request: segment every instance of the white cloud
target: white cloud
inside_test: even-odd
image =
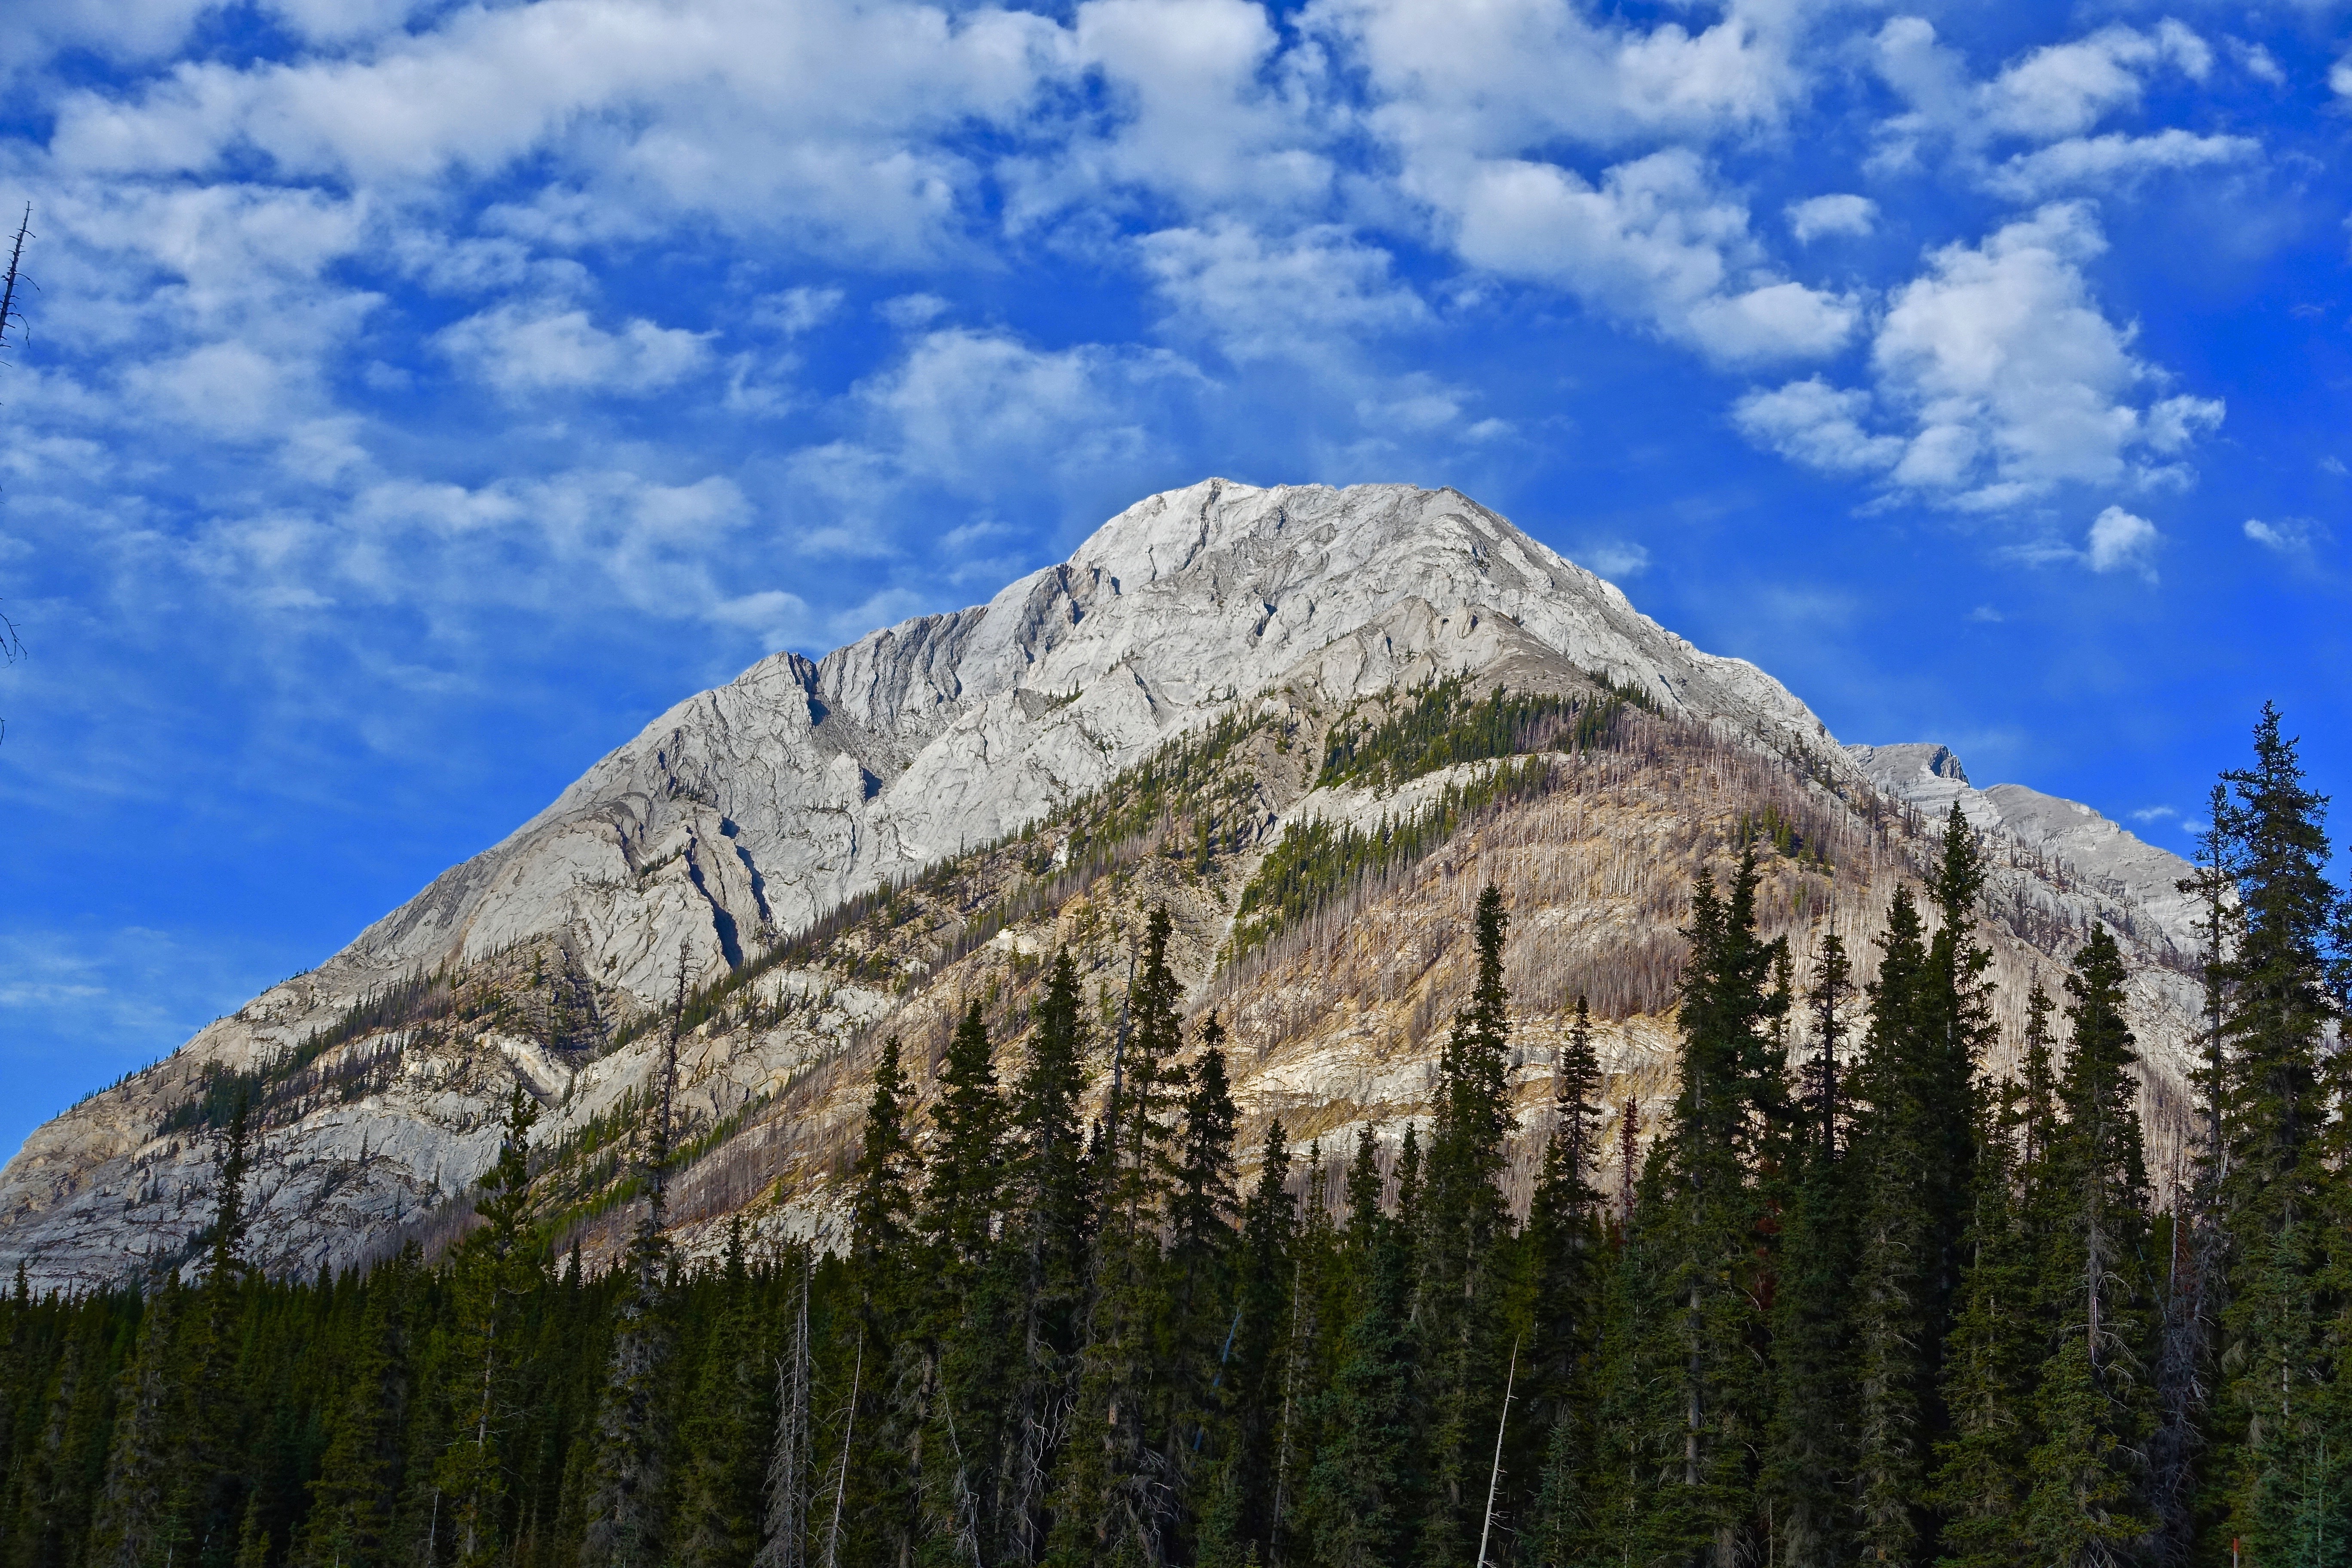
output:
[[[2182,482],[2188,474],[2174,459],[2223,418],[2220,402],[2183,395],[2137,403],[2140,389],[2162,378],[2130,352],[2131,332],[2101,314],[2081,267],[2105,245],[2087,206],[2055,204],[2000,228],[1979,246],[1950,245],[1930,253],[1927,271],[1894,294],[1872,345],[1873,388],[1840,391],[1816,379],[1748,396],[1735,416],[1750,438],[1807,464],[1834,471],[1879,472],[1889,485],[1972,510],[2003,510],[2068,484],[2152,486]]]
[[[976,123],[1012,127],[1034,107],[1037,92],[1072,69],[1070,34],[1045,16],[989,8],[957,16],[924,5],[824,0],[781,7],[752,0],[544,0],[525,6],[460,9],[417,35],[395,31],[365,54],[238,67],[215,61],[184,63],[131,100],[82,89],[60,102],[51,152],[62,169],[100,174],[216,173],[231,161],[253,163],[284,176],[396,189],[491,174],[536,154],[553,171],[537,207],[550,235],[640,234],[685,214],[709,215],[732,227],[787,231],[819,249],[901,258],[938,253],[980,171],[940,144],[944,133]]]
[[[2156,577],[2151,557],[2161,537],[2156,526],[2148,520],[2111,505],[2097,514],[2086,535],[2084,556],[2091,570],[2102,574],[2130,570],[2151,583]]]
[[[2147,138],[2087,136],[2107,116],[2138,107],[2150,78],[2167,68],[2200,82],[2212,69],[2212,48],[2180,22],[2168,19],[2147,30],[2111,24],[2082,38],[2032,48],[1989,79],[1973,79],[1961,55],[1941,43],[1932,24],[1918,16],[1898,16],[1884,24],[1874,41],[1874,64],[1881,78],[1908,102],[1908,111],[1882,124],[1877,164],[1899,168],[1916,162],[1924,144],[1941,141],[2001,193],[2031,199],[2060,185],[2157,168],[2177,168],[2249,156],[2236,137],[2200,138],[2175,130]],[[1983,163],[1986,147],[2001,140],[2074,145],[2041,161],[2021,154],[1995,168]]]
[[[2177,809],[2168,805],[2158,805],[2130,810],[2126,815],[2134,821],[2147,826],[2179,818],[2180,814]]]
[[[2336,61],[2328,72],[2328,84],[2332,91],[2341,97],[2352,97],[2352,55],[2348,55]]]
[[[595,327],[585,311],[509,304],[477,314],[443,330],[435,340],[446,354],[478,378],[509,396],[559,390],[638,396],[667,387],[701,369],[709,358],[710,334],[662,327],[640,318],[628,321],[617,333]]]
[[[1635,576],[1645,571],[1651,563],[1650,552],[1639,542],[1617,540],[1590,542],[1576,552],[1579,562],[1599,575],[1612,582]]]
[[[1416,293],[1393,277],[1389,251],[1360,241],[1339,226],[1317,226],[1284,237],[1270,237],[1237,222],[1226,221],[1205,226],[1169,229],[1144,236],[1136,242],[1146,271],[1182,321],[1208,333],[1236,362],[1301,353],[1328,342],[1408,330],[1428,324],[1431,316]]]
[[[2327,538],[2327,530],[2312,520],[2296,518],[2273,522],[2249,519],[2242,524],[2242,532],[2247,539],[2276,553],[2292,556],[2308,555],[2315,542]]]
[[[903,331],[916,331],[927,326],[950,309],[950,301],[933,293],[917,292],[893,298],[876,307],[876,314],[891,325]]]
[[[1892,468],[1904,455],[1904,442],[1894,436],[1870,434],[1861,425],[1871,408],[1871,395],[1863,390],[1839,390],[1815,376],[1771,390],[1749,392],[1734,407],[1734,421],[1751,440],[1807,465],[1832,472],[1882,472]]]
[[[2287,75],[2268,49],[2260,43],[2228,36],[2223,42],[2239,68],[2248,75],[2274,87],[2282,87],[2287,84]]]
[[[1801,244],[1810,244],[1814,238],[1825,236],[1866,236],[1873,230],[1878,208],[1874,200],[1856,195],[1834,193],[1790,203],[1785,210],[1791,235]]]
[[[760,298],[748,315],[753,324],[767,327],[788,338],[804,333],[836,315],[845,297],[842,289],[800,286]]]
[[[2116,133],[2069,139],[2008,160],[1990,172],[1985,183],[2001,195],[2031,201],[2068,189],[2111,190],[2128,185],[2151,174],[2255,161],[2262,153],[2261,142],[2248,136],[2197,135],[2175,128],[2142,137]]]
[[[1500,274],[1555,283],[1727,363],[1817,356],[1832,352],[1849,337],[1860,313],[1853,300],[1763,275],[1743,276],[1734,264],[1758,258],[1745,207],[1720,195],[1695,154],[1671,149],[1607,170],[1598,188],[1557,165],[1517,160],[1489,160],[1472,172],[1458,194],[1456,248],[1465,260]]]
[[[1052,470],[1062,482],[1076,482],[1110,467],[1134,464],[1158,448],[1160,413],[1168,397],[1204,384],[1198,372],[1173,353],[1090,345],[1044,353],[1003,334],[950,329],[932,332],[914,343],[903,363],[860,388],[860,398],[881,421],[877,454],[889,468],[968,493],[989,494],[1012,472]]]

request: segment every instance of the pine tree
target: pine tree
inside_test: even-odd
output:
[[[2047,1035],[2050,1003],[2037,982],[2028,1000],[2029,1032],[2024,1046],[2024,1081],[2004,1081],[1979,1143],[1967,1266],[1944,1369],[1943,1401],[1950,1421],[1947,1436],[1937,1446],[1933,1503],[1943,1520],[1944,1562],[1951,1568],[2004,1568],[2026,1559],[2020,1513],[2030,1482],[2033,1391],[2048,1339],[2036,1274],[2042,1239],[2023,1211],[2024,1194],[2047,1187],[2043,1153],[2050,1139],[2052,1080]]]
[[[1186,1076],[1175,1058],[1181,1047],[1181,989],[1167,959],[1172,922],[1163,905],[1149,917],[1119,1089],[1113,1094],[1101,1221],[1092,1264],[1091,1300],[1081,1362],[1074,1432],[1057,1493],[1048,1559],[1057,1564],[1145,1564],[1163,1562],[1175,1544],[1178,1499],[1168,1443],[1168,1371],[1156,1352],[1172,1310],[1167,1265],[1158,1238],[1168,1214],[1175,1167],[1176,1116]]]
[[[1849,1354],[1851,1291],[1855,1266],[1855,1194],[1842,1138],[1847,1119],[1842,1096],[1842,1055],[1851,1030],[1852,968],[1842,938],[1827,932],[1803,1005],[1813,1039],[1802,1080],[1802,1116],[1789,1147],[1788,1202],[1780,1236],[1780,1263],[1771,1310],[1775,1390],[1763,1484],[1775,1539],[1773,1559],[1794,1568],[1845,1561],[1850,1521],[1843,1490],[1853,1464],[1854,1388]]]
[[[1236,1240],[1234,1141],[1237,1118],[1221,1046],[1223,1032],[1213,1014],[1201,1028],[1201,1047],[1184,1099],[1169,1208],[1170,1315],[1166,1335],[1169,1408],[1163,1419],[1170,1480],[1181,1498],[1176,1510],[1181,1519],[1202,1491],[1202,1473],[1218,1456],[1204,1449],[1211,1426],[1220,1425],[1223,1375],[1239,1324],[1232,1275]]]
[[[539,1275],[537,1256],[529,1237],[529,1136],[537,1116],[537,1106],[519,1084],[509,1094],[499,1157],[482,1182],[475,1213],[484,1222],[459,1243],[453,1256],[453,1282],[459,1319],[459,1351],[449,1363],[456,1378],[452,1392],[452,1439],[440,1456],[433,1477],[436,1494],[450,1499],[448,1525],[459,1568],[495,1562],[499,1552],[506,1485],[501,1440],[509,1412],[518,1331],[515,1298]]]
[[[877,1056],[856,1176],[848,1267],[856,1297],[855,1321],[848,1348],[854,1370],[843,1435],[834,1463],[839,1470],[838,1493],[856,1492],[845,1527],[854,1546],[852,1560],[873,1558],[901,1566],[913,1561],[922,1479],[910,1402],[904,1392],[909,1371],[905,1349],[912,1340],[920,1283],[913,1247],[915,1201],[920,1168],[906,1121],[912,1095],[901,1066],[901,1043],[896,1036],[886,1040]],[[835,1552],[828,1546],[825,1568],[838,1568]],[[840,1533],[828,1523],[828,1540]]]
[[[721,1298],[698,1356],[700,1368],[678,1445],[685,1460],[674,1537],[677,1544],[672,1559],[682,1568],[742,1568],[761,1543],[763,1436],[772,1425],[763,1336],[755,1311],[755,1285],[748,1268],[742,1216],[732,1217],[716,1289]]]
[[[2149,1532],[2140,1462],[2152,1413],[2145,1356],[2153,1327],[2147,1261],[2150,1203],[2136,1099],[2134,1039],[2123,1018],[2125,969],[2112,934],[2095,928],[2068,980],[2074,1029],[2059,1092],[2067,1119],[2052,1149],[2050,1191],[2064,1210],[2041,1269],[2047,1319],[2056,1329],[2056,1342],[2040,1370],[2033,1408],[2042,1436],[2029,1462],[2033,1481],[2021,1513],[2022,1535],[2032,1560],[2060,1568],[2103,1568],[2136,1560],[2135,1545]]]
[[[1547,1435],[1536,1500],[1534,1533],[1561,1552],[1574,1537],[1583,1504],[1580,1482],[1593,1448],[1591,1421],[1598,1391],[1593,1384],[1609,1261],[1599,1193],[1592,1181],[1600,1148],[1599,1071],[1586,998],[1580,994],[1554,1066],[1550,1132],[1523,1233],[1532,1294],[1530,1330],[1521,1384],[1527,1391],[1531,1429]]]
[[[336,1400],[317,1478],[310,1483],[310,1512],[302,1539],[300,1561],[310,1568],[331,1568],[380,1562],[389,1555],[397,1495],[395,1482],[408,1383],[402,1307],[415,1266],[412,1254],[403,1253],[358,1286],[362,1300],[343,1375],[347,1379]]]
[[[1216,1400],[1213,1479],[1208,1483],[1197,1559],[1202,1568],[1234,1568],[1255,1552],[1262,1563],[1275,1554],[1272,1521],[1280,1401],[1287,1362],[1284,1331],[1290,1320],[1297,1211],[1286,1189],[1290,1163],[1279,1121],[1269,1121],[1256,1183],[1244,1204],[1234,1264],[1234,1314],[1211,1391]]]
[[[1431,1141],[1418,1236],[1413,1320],[1428,1424],[1426,1439],[1431,1490],[1418,1547],[1421,1560],[1434,1568],[1466,1563],[1473,1552],[1487,1466],[1483,1434],[1503,1394],[1507,1335],[1504,1325],[1511,1220],[1501,1182],[1506,1164],[1505,1138],[1511,1125],[1508,996],[1503,984],[1503,940],[1507,920],[1499,890],[1489,884],[1478,898],[1474,932],[1477,975],[1469,1002],[1458,1014],[1440,1056],[1437,1116]]]
[[[1651,1435],[1665,1465],[1645,1531],[1655,1548],[1680,1560],[1711,1559],[1721,1568],[1733,1568],[1755,1531],[1755,1457],[1763,1446],[1770,1403],[1760,1368],[1766,1341],[1764,1270],[1770,1267],[1766,1201],[1759,1184],[1760,1150],[1785,1115],[1785,1062],[1777,1025],[1790,1006],[1782,943],[1762,942],[1755,927],[1756,860],[1752,848],[1743,854],[1727,898],[1703,873],[1695,889],[1679,1012],[1682,1054],[1672,1121],[1644,1175],[1656,1212],[1643,1242],[1654,1303],[1647,1352],[1650,1381],[1661,1396]]]
[[[178,1434],[176,1418],[184,1390],[177,1379],[180,1366],[179,1326],[185,1307],[184,1293],[173,1277],[166,1276],[149,1296],[139,1319],[136,1347],[117,1387],[117,1414],[91,1535],[89,1561],[97,1568],[144,1568],[184,1549],[185,1523],[171,1512],[173,1476]]]
[[[1866,1561],[1899,1565],[1919,1561],[1931,1431],[1927,1406],[1935,1235],[1935,1211],[1919,1181],[1937,1136],[1928,1124],[1937,1110],[1927,1091],[1933,1074],[1922,1058],[1927,956],[1922,922],[1907,889],[1895,890],[1877,978],[1870,988],[1873,1014],[1855,1084],[1861,1107],[1851,1153],[1862,1198],[1856,1245],[1857,1267],[1852,1306],[1856,1351],[1855,1462],[1858,1541]]]
[[[1017,1314],[1018,1259],[997,1247],[997,1226],[1005,1205],[1006,1108],[997,1087],[991,1043],[981,1005],[973,1002],[951,1040],[932,1114],[937,1131],[918,1223],[930,1276],[919,1332],[930,1364],[923,1371],[924,1449],[938,1458],[925,1467],[928,1557],[946,1563],[976,1562],[997,1535],[995,1483],[1001,1472],[999,1419],[1015,1369],[1011,1337]]]
[[[1045,1549],[1045,1504],[1069,1415],[1087,1254],[1093,1228],[1092,1168],[1079,1123],[1078,1102],[1085,1085],[1086,1023],[1075,963],[1066,949],[1052,963],[1012,1110],[1012,1204],[1007,1244],[1016,1247],[1021,1268],[1017,1345],[1020,1358],[1007,1405],[1004,1478],[1001,1484],[999,1560],[1013,1565],[1036,1562]]]
[[[2222,1117],[2228,1171],[2218,1190],[2227,1249],[2222,1368],[2214,1471],[2225,1515],[2219,1526],[2262,1563],[2281,1557],[2312,1531],[2331,1489],[2321,1458],[2321,1387],[2329,1369],[2322,1337],[2330,1308],[2323,1286],[2327,1235],[2344,1228],[2333,1207],[2319,1049],[2335,1011],[2326,960],[2338,899],[2326,877],[2325,798],[2305,785],[2295,741],[2282,736],[2278,711],[2266,704],[2254,733],[2254,765],[2222,774],[2232,795],[2223,817],[2239,903],[2235,954],[2220,968],[2228,1006],[2220,1030],[2227,1058]]]
[[[1369,1129],[1360,1142],[1349,1185],[1350,1203],[1347,1234],[1359,1262],[1353,1310],[1342,1331],[1339,1364],[1327,1390],[1316,1399],[1322,1441],[1303,1482],[1296,1535],[1328,1568],[1401,1568],[1413,1558],[1417,1523],[1425,1510],[1427,1494],[1415,1445],[1416,1364],[1410,1322],[1413,1234],[1420,1205],[1417,1139],[1409,1125],[1399,1159],[1399,1214],[1392,1219],[1379,1213],[1380,1185]]]

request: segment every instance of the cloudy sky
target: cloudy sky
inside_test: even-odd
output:
[[[2348,772],[2346,377],[2352,374],[2352,5],[1487,0],[1096,0],[1024,10],[857,0],[16,0],[0,34],[0,209],[33,208],[27,342],[0,374],[0,599],[26,650],[0,678],[0,1144],[273,981],[314,963],[449,863],[492,842],[667,704],[782,647],[815,654],[898,617],[976,602],[1145,493],[1198,479],[1454,484],[1615,581],[1668,626],[1779,674],[1847,740],[1948,742],[1982,784],[2009,778],[2086,800],[2175,847],[2264,699],[2281,702],[2326,788]]]

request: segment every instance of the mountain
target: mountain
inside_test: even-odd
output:
[[[2164,856],[2084,809],[2009,785],[1978,793],[1940,747],[1842,748],[1803,703],[1752,664],[1703,653],[1634,610],[1622,593],[1455,491],[1397,486],[1255,488],[1213,480],[1145,500],[985,605],[878,631],[815,662],[782,653],[664,713],[501,843],[447,872],[315,970],[270,989],[162,1061],[41,1127],[0,1175],[0,1268],[23,1260],[37,1282],[87,1284],[186,1258],[222,1124],[240,1093],[260,1108],[259,1228],[272,1268],[347,1264],[461,1223],[465,1191],[492,1155],[497,1108],[517,1082],[541,1100],[541,1211],[595,1256],[631,1201],[627,1163],[676,1016],[686,1165],[674,1211],[689,1243],[733,1211],[788,1230],[828,1224],[871,1049],[888,1032],[938,1057],[950,1019],[976,999],[1010,1040],[1046,952],[1069,948],[1111,1020],[1144,909],[1167,903],[1196,1007],[1223,1016],[1244,1111],[1326,1142],[1369,1121],[1391,1135],[1423,1105],[1439,1030],[1465,984],[1467,902],[1489,878],[1509,897],[1525,1089],[1532,1107],[1565,1009],[1587,994],[1604,1024],[1614,1101],[1640,1107],[1666,1083],[1673,984],[1692,874],[1765,843],[1768,909],[1802,962],[1832,922],[1854,945],[1876,931],[1893,887],[1924,865],[1932,809],[1955,798],[1996,849],[1987,914],[2004,1016],[2096,920],[2125,932],[2151,1096],[2151,1146],[2168,1136],[2196,993]]]

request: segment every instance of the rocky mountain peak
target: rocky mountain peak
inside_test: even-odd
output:
[[[1639,613],[1620,591],[1457,491],[1402,485],[1255,487],[1216,479],[1145,499],[984,604],[881,628],[815,660],[782,652],[662,713],[501,842],[444,874],[331,958],[209,1026],[163,1061],[45,1125],[0,1174],[0,1268],[21,1257],[46,1280],[86,1284],[181,1256],[210,1169],[213,1110],[230,1087],[266,1108],[259,1200],[277,1268],[348,1261],[457,1203],[495,1150],[497,1107],[518,1082],[544,1102],[551,1202],[599,1215],[595,1182],[615,1179],[610,1141],[634,1123],[682,962],[694,995],[680,1102],[705,1152],[700,1216],[754,1203],[813,1224],[856,1117],[856,1054],[879,1029],[929,1040],[961,999],[987,995],[1011,1030],[1045,952],[1074,950],[1098,1001],[1118,982],[1127,938],[1147,900],[1177,908],[1189,982],[1228,1010],[1245,1104],[1326,1135],[1414,1111],[1434,1026],[1454,1005],[1459,894],[1486,875],[1512,883],[1532,1029],[1587,989],[1612,1013],[1621,1101],[1659,1088],[1688,877],[1738,838],[1774,847],[1773,907],[1800,946],[1823,910],[1861,940],[1915,850],[1884,798],[1949,804],[2006,834],[2007,963],[2028,968],[2093,917],[2131,922],[2140,897],[2159,903],[2167,866],[2105,819],[2007,785],[1979,793],[1946,747],[1840,747],[1804,703],[1751,663],[1704,653]],[[1329,879],[1365,844],[1411,840],[1370,883]],[[1385,933],[1350,946],[1315,913],[1338,900]],[[2068,891],[2043,876],[2043,862],[2094,868],[2099,888]],[[1335,737],[1384,761],[1334,771]],[[2148,1007],[2172,1008],[2173,981],[2149,970]]]

